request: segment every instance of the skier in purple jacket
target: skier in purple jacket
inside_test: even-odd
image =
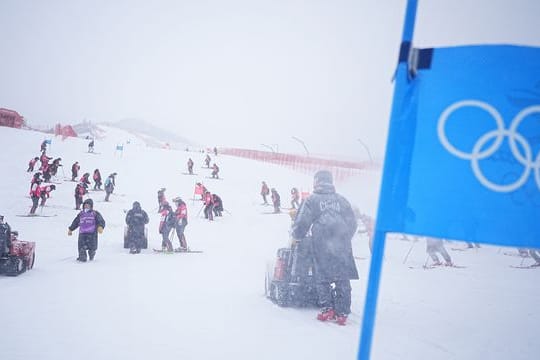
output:
[[[88,257],[90,261],[94,259],[98,245],[98,233],[101,234],[105,226],[105,222],[101,214],[93,209],[93,199],[86,199],[83,203],[83,209],[76,217],[68,229],[68,236],[71,236],[73,231],[79,227],[78,250],[79,255],[76,261],[87,262],[87,251],[88,253]]]

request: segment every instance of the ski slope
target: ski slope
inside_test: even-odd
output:
[[[96,154],[87,154],[87,140],[54,138],[47,155],[62,158],[65,176],[69,177],[73,161],[80,161],[81,174],[99,168],[103,177],[117,171],[116,188],[110,203],[103,202],[104,192],[89,192],[96,208],[106,220],[95,262],[77,263],[77,236],[67,237],[67,228],[75,216],[73,192],[76,183],[63,181],[60,168],[57,189],[41,211],[54,217],[16,217],[29,211],[31,200],[27,197],[31,175],[26,170],[28,161],[39,154],[39,146],[46,134],[0,127],[0,141],[4,150],[0,155],[4,171],[0,193],[0,212],[22,240],[36,241],[36,263],[34,269],[15,278],[0,276],[0,311],[2,326],[1,359],[217,359],[352,359],[356,357],[369,261],[367,238],[360,234],[352,240],[361,280],[353,281],[353,303],[348,325],[343,327],[315,320],[317,309],[281,308],[264,298],[264,276],[268,262],[273,262],[277,248],[288,246],[290,219],[287,215],[265,215],[271,208],[261,206],[260,185],[263,180],[279,191],[284,208],[288,205],[292,186],[311,191],[312,177],[273,165],[220,155],[211,159],[219,165],[221,181],[209,179],[210,170],[202,167],[205,154],[152,148],[131,134],[117,129],[104,127],[106,138],[95,143]],[[450,251],[465,245],[456,242],[446,245],[456,263],[467,267],[460,269],[449,268],[421,269],[426,260],[425,242],[402,241],[396,234],[387,244],[372,359],[537,359],[540,342],[535,331],[540,319],[537,307],[540,302],[539,270],[510,268],[522,262],[521,258],[503,255],[516,250],[484,246],[474,251]],[[180,195],[188,205],[189,221],[185,234],[190,248],[205,251],[201,254],[156,254],[149,249],[132,256],[123,248],[124,212],[137,200],[149,214],[149,248],[161,246],[161,237],[158,233],[157,190],[165,186],[167,200]],[[375,214],[380,172],[371,171],[337,184],[336,188],[364,213]],[[192,200],[194,184],[198,181],[222,197],[226,212],[212,223],[203,218],[200,201]],[[185,175],[188,156],[194,160],[196,176]],[[114,149],[121,142],[125,146],[122,155]],[[406,264],[402,261],[410,249]]]

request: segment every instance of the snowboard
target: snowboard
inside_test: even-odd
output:
[[[199,250],[191,250],[181,251],[176,249],[173,251],[168,251],[160,249],[155,249],[154,247],[153,251],[157,253],[171,254],[178,253],[203,253],[203,251]]]
[[[204,178],[215,180],[223,180],[223,178],[216,178],[207,176]]]
[[[193,173],[189,174],[191,173],[182,172],[183,175],[199,175],[197,173]]]

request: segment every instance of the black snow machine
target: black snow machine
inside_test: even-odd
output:
[[[18,239],[18,231],[12,231],[11,236],[11,244],[8,248],[5,240],[0,239],[0,274],[4,274],[8,276],[17,276],[33,268],[35,260],[35,242],[23,241]]]
[[[269,263],[267,270],[265,280],[265,296],[278,305],[284,307],[290,306],[301,307],[313,307],[318,306],[318,297],[316,291],[313,267],[313,259],[311,247],[311,237],[307,237],[300,242],[293,243],[290,248],[280,248],[277,252],[277,258],[273,267]]]
[[[125,225],[124,230],[123,245],[124,249],[129,249],[130,247],[129,243],[128,242],[128,237],[129,227]],[[147,249],[148,247],[148,232],[146,227],[145,226],[144,233],[144,241],[141,248],[143,249]]]

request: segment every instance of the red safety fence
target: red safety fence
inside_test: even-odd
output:
[[[324,169],[332,171],[335,181],[342,181],[352,176],[357,175],[366,170],[373,169],[379,165],[369,162],[357,162],[332,159],[328,159],[317,157],[288,154],[256,150],[233,148],[220,148],[219,153],[251,159],[275,164],[288,167],[304,173],[311,174],[319,170]]]

